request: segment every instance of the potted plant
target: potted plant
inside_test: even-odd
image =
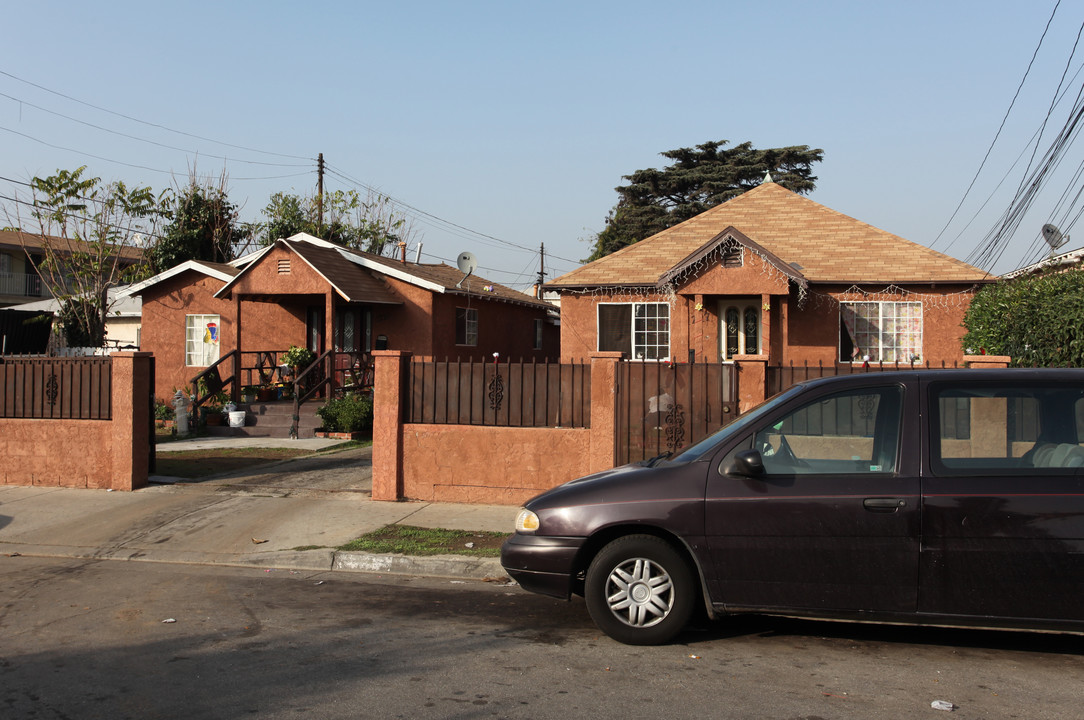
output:
[[[291,368],[295,379],[301,370],[309,366],[315,361],[316,357],[315,353],[311,350],[307,348],[292,345],[281,357],[280,363]]]
[[[259,388],[259,386],[253,385],[249,385],[247,386],[243,386],[241,394],[243,403],[252,403],[256,401]]]
[[[202,412],[206,425],[211,426],[218,426],[223,425],[225,420],[224,411],[224,407],[229,401],[229,397],[223,390],[208,398]]]

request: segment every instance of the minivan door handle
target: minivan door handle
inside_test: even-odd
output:
[[[897,498],[867,498],[862,502],[865,509],[875,512],[893,512],[899,508],[905,507],[905,500]]]

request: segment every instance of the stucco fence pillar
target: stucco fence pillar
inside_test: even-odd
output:
[[[0,466],[0,484],[12,485],[106,489],[130,491],[147,485],[151,447],[151,365],[153,361],[151,353],[127,352],[111,354],[111,420],[53,419],[0,419],[0,452],[7,461]]]
[[[963,359],[966,367],[974,369],[993,368],[1008,368],[1011,361],[1011,356],[973,355],[965,355]]]

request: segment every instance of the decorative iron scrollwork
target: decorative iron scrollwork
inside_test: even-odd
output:
[[[665,416],[665,423],[666,445],[668,450],[672,453],[682,446],[685,435],[685,414],[681,404],[675,404],[667,412]]]
[[[490,408],[495,412],[499,411],[503,402],[504,392],[504,386],[503,379],[499,371],[495,370],[494,375],[488,386],[488,396],[490,403]]]
[[[54,407],[57,401],[59,393],[59,385],[56,373],[54,371],[50,376],[46,384],[46,397],[50,406]]]

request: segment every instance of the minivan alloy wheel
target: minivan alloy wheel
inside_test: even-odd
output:
[[[683,629],[690,618],[698,591],[691,565],[687,558],[665,539],[651,535],[628,535],[614,540],[602,548],[592,561],[586,573],[584,592],[587,608],[596,625],[609,636],[625,644],[650,645],[666,642]]]
[[[606,588],[607,599],[611,612],[620,620],[633,627],[648,627],[659,622],[667,616],[672,609],[673,597],[673,583],[664,568],[646,558],[637,557],[629,560],[614,568],[610,574]]]

